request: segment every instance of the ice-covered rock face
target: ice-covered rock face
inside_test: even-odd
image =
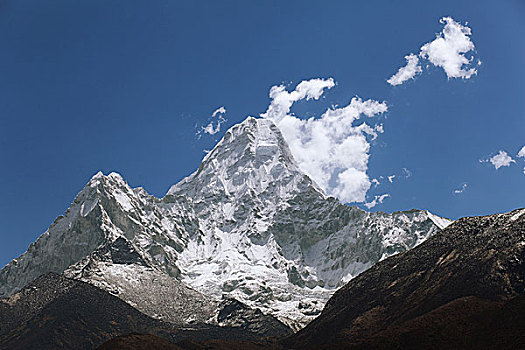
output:
[[[159,316],[162,306],[177,294],[191,299],[196,303],[209,303],[204,306],[207,315],[213,302],[204,301],[202,294],[217,299],[225,295],[301,326],[317,315],[334,290],[383,258],[416,246],[449,222],[424,211],[415,210],[390,214],[366,212],[358,208],[344,205],[334,198],[327,197],[298,167],[277,127],[270,120],[247,118],[244,122],[231,128],[217,145],[205,158],[197,171],[172,187],[164,198],[158,199],[149,195],[141,188],[131,189],[117,173],[95,175],[75,199],[65,216],[59,218],[24,255],[14,260],[0,272],[0,296],[9,295],[43,273],[67,271],[68,275],[89,282],[112,292],[152,316]],[[174,302],[169,314],[161,315],[163,319],[181,321],[192,316],[192,312],[176,315],[179,304]],[[156,288],[159,282],[163,291],[159,298],[143,298],[144,293]],[[170,292],[169,279],[175,281],[176,293]],[[184,284],[196,289],[200,294],[187,288]]]
[[[327,198],[322,192],[297,166],[279,130],[270,120],[250,118],[230,129],[219,143],[205,158],[197,171],[171,188],[161,204],[166,213],[184,212],[198,222],[198,226],[186,230],[189,240],[188,244],[179,256],[177,264],[183,281],[205,294],[218,297],[227,294],[271,313],[296,320],[307,321],[320,312],[324,303],[336,288],[385,257],[411,248],[439,230],[427,211],[412,211],[392,214],[368,213],[358,208],[343,205],[333,198]]]
[[[312,181],[297,168],[289,149],[278,129],[270,120],[250,118],[230,129],[219,143],[205,158],[196,172],[170,188],[164,200],[167,204],[174,201],[188,206],[198,219],[200,232],[212,232],[216,229],[227,232],[237,231],[249,236],[253,243],[261,245],[268,243],[269,236],[265,235],[276,213],[288,207],[287,201],[315,188]],[[325,198],[317,189],[315,195]],[[171,209],[170,204],[163,207]]]
[[[170,188],[166,196],[181,194],[199,198],[220,196],[239,197],[251,191],[253,195],[258,195],[268,190],[269,186],[278,186],[280,191],[279,195],[283,197],[288,196],[287,192],[296,186],[296,182],[305,177],[297,168],[290,151],[279,130],[271,120],[249,117],[242,123],[236,125],[229,129],[221,141],[207,154],[199,168],[196,172]]]
[[[149,263],[157,265],[170,276],[177,276],[179,272],[176,267],[177,250],[181,251],[184,244],[179,231],[167,231],[162,225],[162,215],[155,203],[156,199],[148,195],[141,188],[132,190],[119,174],[113,173],[106,176],[98,172],[76,197],[64,216],[58,217],[45,233],[21,256],[8,264],[0,273],[0,297],[10,294],[42,274],[48,272],[62,273],[66,268],[87,256],[100,246],[114,241],[120,237],[124,237],[131,242]]]
[[[30,245],[26,253],[10,262],[0,273],[0,296],[6,296],[21,288],[42,274],[48,272],[56,272],[60,273],[72,263],[77,261],[90,253],[111,236],[111,232],[104,229],[108,217],[103,205],[108,201],[101,199],[103,188],[98,183],[105,177],[100,173],[95,175],[85,188],[78,194],[64,216],[58,217],[45,233],[34,243]]]

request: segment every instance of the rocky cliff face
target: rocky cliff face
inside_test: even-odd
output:
[[[349,207],[325,195],[298,167],[277,127],[269,120],[250,118],[232,128],[205,158],[197,171],[172,187],[162,200],[149,195],[141,188],[131,189],[118,174],[96,174],[78,195],[64,216],[58,218],[27,252],[7,265],[0,273],[0,296],[9,296],[43,273],[66,271],[66,275],[91,283],[115,294],[149,315],[174,322],[206,321],[223,296],[236,298],[251,307],[255,307],[291,323],[304,324],[320,313],[325,302],[337,288],[383,259],[416,246],[448,224],[447,220],[439,218],[426,211],[415,210],[390,214],[366,212],[356,207]],[[186,311],[181,312],[181,297],[188,301]]]
[[[142,312],[152,317],[178,325],[183,325],[197,323],[216,323],[217,301],[190,288],[177,279],[170,276],[157,266],[146,261],[135,249],[132,243],[121,236],[114,241],[101,246],[88,256],[77,263],[70,266],[63,274],[67,277],[88,282],[121,298]]]

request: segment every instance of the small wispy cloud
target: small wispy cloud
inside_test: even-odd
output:
[[[402,168],[400,172],[399,171],[395,173],[388,176],[379,176],[379,179],[374,179],[372,181],[373,184],[377,186],[381,184],[379,180],[384,180],[385,182],[392,183],[396,182],[400,179],[407,179],[411,177],[412,177],[412,173],[409,169],[405,168]]]
[[[214,135],[220,132],[222,124],[224,124],[227,120],[225,117],[226,110],[224,106],[223,106],[216,109],[212,114],[211,118],[207,119],[209,123],[205,126],[201,127],[197,134],[200,139],[201,134],[204,133],[211,135]]]
[[[408,169],[406,168],[402,168],[403,173],[405,177],[406,178],[410,178],[412,176],[412,172]]]
[[[523,146],[520,150],[517,155],[518,156],[516,157],[525,158],[525,146]],[[523,173],[525,176],[525,166],[523,169]]]
[[[410,54],[404,57],[407,61],[406,66],[399,68],[398,72],[386,81],[393,86],[399,85],[410,79],[414,79],[414,76],[422,72],[422,69],[420,65],[418,55]]]
[[[495,155],[488,159],[488,160],[495,168],[497,170],[502,167],[508,167],[513,163],[515,163],[515,160],[507,154],[507,152],[500,150],[498,154]]]
[[[380,195],[376,195],[372,201],[364,204],[365,207],[369,209],[379,204],[382,204],[385,199],[391,196],[389,195],[391,194],[384,194]]]
[[[454,192],[454,194],[460,194],[462,193],[467,189],[468,185],[467,183],[463,183],[459,189],[455,189]]]
[[[219,114],[224,115],[226,112],[226,110],[224,106],[217,108],[212,114],[212,117],[216,117]]]
[[[472,66],[481,65],[481,59],[476,61],[472,54],[469,59],[465,55],[475,50],[475,46],[470,37],[472,33],[467,24],[463,25],[457,22],[452,17],[443,17],[440,21],[444,26],[443,30],[437,34],[435,39],[421,46],[419,56],[412,53],[406,56],[407,64],[386,81],[393,86],[401,84],[413,78],[422,71],[420,63],[423,60],[443,69],[449,79],[454,78],[470,79],[472,76],[477,74],[477,69]]]
[[[525,146],[523,146],[519,152],[518,151],[517,157],[525,157]]]

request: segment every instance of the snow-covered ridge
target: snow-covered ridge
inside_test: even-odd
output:
[[[450,225],[453,221],[433,214],[428,211],[427,212],[427,213],[430,219],[441,229],[443,229]]]
[[[77,196],[64,216],[58,218],[28,251],[5,267],[0,273],[0,297],[9,295],[43,273],[67,271],[68,275],[90,282],[116,294],[133,305],[142,305],[143,311],[168,320],[181,320],[173,315],[160,315],[156,302],[165,305],[171,294],[165,290],[162,297],[145,300],[140,298],[141,293],[151,293],[152,284],[175,281],[179,295],[192,296],[197,304],[208,298],[235,297],[250,306],[259,308],[295,325],[303,325],[318,314],[334,290],[380,260],[416,246],[449,222],[426,211],[414,210],[390,214],[366,212],[358,208],[344,205],[334,198],[328,197],[299,168],[278,128],[268,119],[249,118],[232,128],[205,158],[197,171],[170,188],[162,200],[151,196],[142,188],[132,189],[116,172],[106,176],[98,172]],[[123,258],[114,251],[123,241],[132,258]],[[175,300],[171,312],[179,307]]]

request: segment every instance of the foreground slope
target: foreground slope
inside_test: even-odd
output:
[[[95,175],[77,196],[64,216],[57,218],[47,231],[21,256],[10,263],[0,271],[0,296],[9,296],[43,273],[56,272],[90,283],[116,295],[150,316],[175,323],[203,322],[215,319],[217,306],[223,296],[236,298],[247,305],[279,317],[289,323],[303,325],[320,313],[324,304],[336,289],[382,259],[416,246],[448,224],[447,220],[439,218],[426,211],[414,210],[390,214],[366,212],[358,208],[344,205],[334,198],[327,197],[299,168],[278,128],[270,120],[249,118],[227,131],[224,137],[206,157],[196,172],[170,188],[162,200],[151,196],[142,188],[133,189],[116,173]]]
[[[66,278],[60,275],[50,273],[41,276],[23,289],[6,299],[0,299],[0,349],[93,349],[113,337],[134,332],[154,334],[173,342],[187,339],[200,340],[224,338],[255,339],[255,334],[240,328],[230,328],[199,324],[182,328],[148,317],[118,298],[98,288],[86,283]]]
[[[139,332],[147,332],[158,330],[157,334],[169,334],[171,327],[142,314],[121,300],[86,283],[68,279],[53,273],[49,273],[40,277],[26,287],[9,298],[0,300],[0,343],[2,349],[29,349],[33,348],[46,349],[62,348],[91,349],[113,336],[134,331]]]
[[[338,290],[328,302],[321,315],[306,327],[283,343],[286,347],[297,348],[319,347],[324,345],[328,348],[341,346],[358,349],[377,348],[476,348],[476,344],[483,348],[494,346],[511,349],[525,347],[525,302],[525,208],[508,213],[460,219],[416,248],[389,258],[377,264]]]
[[[355,338],[342,337],[335,340],[328,341],[321,339],[324,344],[316,343],[312,344],[304,343],[295,347],[288,342],[277,342],[268,339],[250,340],[220,339],[196,341],[192,340],[187,340],[175,343],[182,349],[217,349],[237,349],[241,350],[254,349],[304,349],[308,348],[331,349],[373,350],[406,350],[411,349],[448,350],[452,349],[473,350],[510,350],[525,349],[525,295],[519,295],[503,301],[496,301],[470,297],[459,298],[425,314],[367,337]],[[160,341],[158,337],[133,335],[129,337],[119,337],[118,341],[111,342],[112,348],[127,349],[151,349]],[[134,344],[127,348],[126,344]]]

